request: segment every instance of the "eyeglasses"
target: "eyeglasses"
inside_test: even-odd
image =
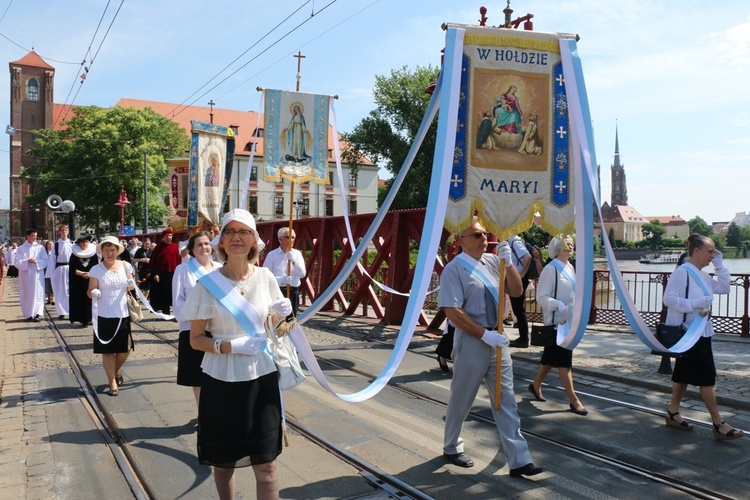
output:
[[[479,239],[483,237],[488,237],[490,233],[486,231],[480,231],[482,232],[477,232],[464,235],[461,235],[460,238],[468,237],[472,236],[477,239]]]
[[[232,238],[236,235],[238,235],[242,238],[245,238],[254,233],[250,230],[234,230],[228,229],[223,231],[222,235],[227,237]]]

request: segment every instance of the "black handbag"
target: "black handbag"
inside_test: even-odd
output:
[[[655,338],[663,345],[668,348],[670,348],[680,341],[687,329],[683,326],[686,320],[686,312],[683,316],[683,322],[679,325],[667,325],[663,323],[656,324]],[[685,353],[673,353],[666,351],[651,350],[651,353],[655,355],[675,357],[676,358],[685,356]],[[688,298],[689,288],[689,278],[688,278],[686,287],[685,298]]]
[[[544,347],[556,345],[557,328],[554,320],[556,310],[553,314],[553,325],[532,325],[530,335],[530,344],[534,346]],[[555,281],[555,288],[554,295],[556,299],[557,290],[558,277],[556,272]]]

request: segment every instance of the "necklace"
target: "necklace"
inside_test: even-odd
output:
[[[245,294],[245,287],[250,277],[254,274],[252,268],[248,268],[248,270],[246,274],[238,279],[234,279],[229,276],[228,270],[225,271],[226,268],[222,268],[221,271],[229,281],[233,283],[234,288],[237,289],[240,294],[244,296]]]

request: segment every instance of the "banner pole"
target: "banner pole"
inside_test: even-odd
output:
[[[289,241],[292,246],[293,245],[292,241],[293,227],[294,203],[294,190],[295,182],[290,180],[291,185],[290,192],[290,215],[288,229],[289,229],[287,241]],[[291,299],[291,286],[289,282],[286,286],[286,297]],[[291,276],[291,261],[287,260],[287,276]],[[292,316],[295,317],[295,312],[292,310]],[[288,250],[291,252],[292,247]]]
[[[497,329],[498,333],[503,333],[503,327],[505,296],[505,260],[500,258],[499,279],[498,308],[498,322]],[[495,390],[494,407],[495,411],[499,411],[500,407],[501,393],[502,365],[502,347],[496,347],[496,357]]]

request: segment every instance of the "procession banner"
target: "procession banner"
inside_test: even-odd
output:
[[[200,121],[191,121],[192,133],[190,159],[188,209],[188,226],[194,227],[201,223],[200,217],[214,225],[220,224],[222,212],[231,176],[235,145],[234,134],[233,130],[229,127],[217,125]]]
[[[329,106],[330,96],[266,89],[264,98],[265,130],[263,179],[268,182],[280,182],[282,177],[296,183],[303,183],[313,179],[318,184],[328,184],[328,152]]]
[[[560,50],[560,39],[571,35],[470,26],[459,26],[466,31],[462,52],[461,83],[454,157],[445,227],[458,234],[471,224],[472,216],[477,215],[487,228],[502,240],[530,228],[537,212],[541,215],[542,228],[551,234],[572,232],[574,225],[574,182],[568,109]]]

